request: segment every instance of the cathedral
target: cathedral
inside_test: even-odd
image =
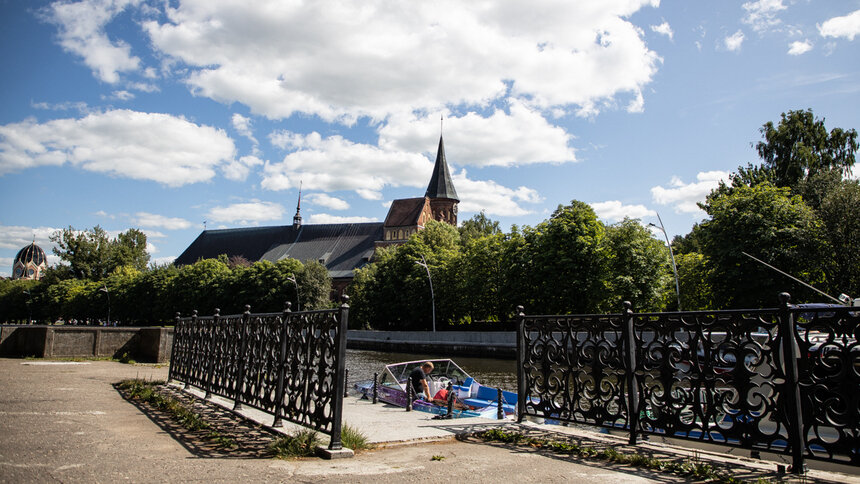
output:
[[[353,278],[353,271],[370,263],[377,248],[405,243],[412,234],[422,229],[428,220],[436,220],[457,226],[457,206],[459,202],[447,164],[442,136],[440,139],[434,169],[427,189],[423,197],[394,200],[383,223],[303,224],[299,201],[292,225],[212,230],[204,230],[174,262],[178,266],[192,264],[200,259],[217,257],[224,253],[227,257],[240,256],[252,262],[266,260],[273,262],[286,258],[293,258],[303,262],[314,260],[324,265],[332,278],[334,292],[338,295],[342,294]]]

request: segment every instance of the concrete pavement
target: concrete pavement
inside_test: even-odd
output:
[[[429,415],[350,398],[345,403],[345,421],[385,447],[357,454],[354,458],[331,461],[316,459],[283,461],[264,457],[263,446],[250,443],[234,453],[216,449],[186,436],[174,424],[122,398],[112,385],[125,378],[167,379],[167,367],[125,365],[111,361],[55,362],[39,360],[0,359],[0,482],[294,482],[429,482],[441,479],[474,482],[612,481],[622,483],[687,481],[679,477],[626,466],[545,453],[535,449],[484,443],[473,438],[453,439],[455,435],[498,423],[459,420],[447,421],[432,420]],[[774,464],[729,457],[726,465],[742,470],[737,474],[751,479],[773,476]],[[808,477],[825,482],[860,483],[859,476],[819,472]],[[591,433],[580,438],[620,447],[623,439]],[[545,432],[544,426],[526,425],[517,429],[527,432]],[[248,441],[264,441],[269,437],[260,432]],[[655,446],[662,455],[680,451]],[[574,434],[582,430],[557,428]],[[260,419],[270,425],[270,415]]]

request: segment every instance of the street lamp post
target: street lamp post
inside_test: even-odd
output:
[[[659,228],[663,233],[665,238],[669,249],[673,270],[676,286],[676,292],[678,308],[678,312],[682,310],[681,306],[678,274],[676,265],[671,244],[661,218],[657,212],[658,222],[659,220],[660,225],[658,226],[652,223],[647,224],[652,227]]]
[[[110,326],[110,304],[109,291],[106,285],[106,283],[99,291],[105,293],[107,298],[107,326]]]
[[[289,276],[288,275],[287,280],[293,282],[295,286],[296,290],[297,307],[296,310],[300,312],[300,300],[299,289],[296,278],[293,276]]]
[[[28,310],[28,325],[32,325],[32,308],[31,310],[32,297],[31,293],[29,290],[25,290],[22,292],[28,295],[28,299],[26,303]]]
[[[432,319],[432,331],[435,332],[436,331],[435,308],[435,298],[433,289],[432,280],[430,273],[429,268],[422,253],[421,258],[422,259],[420,262],[416,260],[415,263],[425,268],[427,274],[430,287],[431,297]]]

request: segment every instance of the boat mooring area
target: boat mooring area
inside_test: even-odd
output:
[[[689,482],[689,478],[626,465],[542,451],[536,448],[484,441],[473,436],[476,431],[501,426],[506,430],[536,436],[566,437],[589,446],[635,452],[666,460],[707,462],[720,469],[732,469],[733,475],[751,482],[763,477],[779,482],[800,482],[797,478],[776,475],[777,462],[752,459],[748,455],[715,452],[650,441],[628,449],[625,437],[602,434],[580,428],[477,419],[434,420],[431,415],[348,396],[344,401],[344,421],[379,445],[375,450],[361,452],[348,459],[326,460],[318,458],[291,460],[273,459],[249,445],[236,450],[215,449],[211,445],[187,439],[179,427],[141,405],[123,398],[113,384],[128,378],[166,380],[166,366],[120,364],[113,361],[63,361],[36,359],[0,359],[0,482],[218,482],[430,482],[441,478],[475,482],[497,482],[515,479],[519,482]],[[812,468],[804,479],[817,482],[860,483],[860,476],[847,470],[836,472]],[[221,407],[232,408],[232,402],[215,397],[208,404],[195,397],[197,404],[213,407],[218,418],[240,420]],[[246,407],[240,414],[269,426],[273,417]],[[270,438],[269,434],[236,424],[236,428],[248,428],[249,440]],[[284,421],[284,431],[293,430],[292,424]],[[203,394],[192,388],[191,392],[199,397]]]

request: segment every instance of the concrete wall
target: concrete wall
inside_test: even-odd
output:
[[[516,332],[487,332],[465,331],[459,332],[451,331],[439,332],[417,331],[385,331],[349,330],[347,337],[347,348],[408,353],[422,353],[471,356],[480,356],[500,358],[516,358]]]
[[[0,326],[0,356],[24,357],[28,356],[45,357],[107,357],[120,358],[127,354],[131,358],[139,361],[164,363],[169,362],[174,329],[154,327],[136,328],[87,327],[83,326]]]

